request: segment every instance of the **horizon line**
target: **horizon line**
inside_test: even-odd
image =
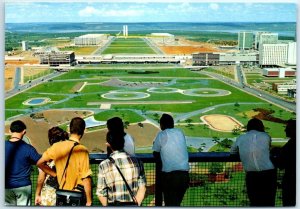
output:
[[[94,22],[87,21],[79,22],[63,22],[59,21],[61,22],[5,22],[5,24],[12,24],[16,23],[20,24],[33,23],[125,23],[123,24],[130,23],[297,23],[297,21],[238,21],[240,22],[236,21],[213,21],[209,22],[209,21],[202,22],[198,21],[199,22],[193,21],[155,21],[145,21],[137,22],[139,21],[133,22],[108,22],[110,21]]]

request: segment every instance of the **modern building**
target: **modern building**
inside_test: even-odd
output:
[[[256,52],[250,52],[245,53],[241,52],[242,53],[220,53],[219,62],[220,65],[233,65],[237,64],[248,65],[256,65],[258,62],[258,53]]]
[[[296,42],[292,42],[288,43],[287,61],[287,63],[285,64],[290,65],[296,65],[297,63],[297,46]]]
[[[241,50],[245,50],[252,49],[253,47],[254,40],[253,36],[253,32],[249,31],[240,31],[238,34],[238,48]]]
[[[53,51],[51,52],[46,52],[39,54],[40,60],[40,64],[46,64],[50,66],[72,66],[76,64],[75,59],[75,55],[73,51],[62,51],[56,52],[58,51]]]
[[[255,49],[259,49],[259,45],[260,46],[263,44],[274,44],[278,43],[278,33],[262,32],[257,32],[255,35],[255,43],[254,47]]]
[[[22,51],[27,51],[29,47],[28,46],[28,42],[26,41],[22,41]]]
[[[192,55],[193,65],[201,66],[222,65],[230,65],[241,64],[254,65],[258,63],[258,54],[257,52],[245,53],[229,53],[209,52],[201,52],[199,53],[193,53]]]
[[[85,46],[96,45],[100,45],[103,40],[107,40],[108,36],[107,34],[85,34],[87,35],[78,36],[80,37],[75,37],[74,42],[76,46]]]
[[[288,94],[288,90],[291,89],[296,89],[296,79],[293,79],[292,81],[284,83],[273,83],[272,88],[275,92],[276,90],[278,94],[283,94],[287,95]]]
[[[286,63],[287,63],[288,45],[289,44],[262,44],[259,48],[259,65],[264,66],[275,66],[282,65]]]
[[[150,36],[154,42],[164,44],[171,44],[175,42],[175,36],[173,34],[167,33],[151,33]]]
[[[128,36],[128,25],[123,25],[123,36],[126,37]]]
[[[292,77],[296,76],[296,70],[289,68],[263,68],[262,72],[264,76],[269,77],[280,77],[278,78]]]
[[[193,65],[203,66],[218,65],[219,65],[220,54],[218,53],[204,52],[200,52],[202,53],[193,53],[192,55]]]

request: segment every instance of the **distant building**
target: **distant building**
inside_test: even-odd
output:
[[[278,33],[262,32],[257,32],[255,35],[255,44],[254,48],[257,49],[259,49],[259,45],[260,46],[263,44],[274,44],[278,43]]]
[[[126,37],[128,36],[128,25],[123,25],[123,36]]]
[[[40,60],[40,64],[46,64],[50,66],[59,66],[63,65],[70,66],[75,65],[75,55],[73,51],[62,51],[56,52],[58,51],[53,51],[51,52],[47,52],[41,53],[39,54]]]
[[[269,77],[280,77],[278,78],[292,77],[296,76],[296,70],[289,68],[263,68],[262,72],[264,76]]]
[[[279,94],[283,94],[287,95],[288,94],[288,90],[291,89],[296,89],[296,79],[293,79],[292,81],[284,83],[273,83],[272,85],[272,89],[278,93]]]
[[[254,40],[253,36],[253,32],[249,31],[240,31],[238,34],[238,47],[240,50],[244,50],[251,49],[253,48],[253,44]]]
[[[220,53],[219,62],[220,65],[233,65],[237,64],[248,65],[254,65],[258,63],[258,53],[256,52],[252,52],[250,53]]]
[[[151,33],[151,35],[150,35],[154,42],[158,42],[163,44],[167,44],[174,43],[175,41],[175,36],[173,34],[167,33]]]
[[[262,44],[259,48],[259,65],[264,66],[273,66],[282,65],[286,63],[287,61],[288,48],[288,44]]]
[[[74,41],[75,45],[80,46],[100,45],[103,40],[107,40],[108,36],[107,34],[85,34],[87,35],[78,36],[80,37],[75,37]]]
[[[292,42],[288,43],[287,61],[287,64],[290,65],[296,65],[297,63],[297,53],[296,55],[297,50],[297,46],[296,42]]]
[[[26,41],[22,41],[22,51],[27,51],[29,47],[28,46],[28,42]]]
[[[218,53],[204,52],[200,52],[202,53],[193,53],[192,55],[193,65],[203,66],[218,65],[219,65],[220,54]]]

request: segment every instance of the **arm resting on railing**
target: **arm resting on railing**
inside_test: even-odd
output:
[[[143,185],[141,186],[140,186],[137,192],[136,196],[135,196],[139,206],[140,206],[145,196],[146,188],[146,187],[147,186]]]

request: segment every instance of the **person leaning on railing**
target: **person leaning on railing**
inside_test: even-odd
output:
[[[57,178],[46,174],[40,168],[37,182],[35,198],[35,205],[48,206],[55,206],[56,204],[56,189],[57,189],[59,185],[58,186]],[[62,129],[56,126],[48,130],[48,137],[50,146],[57,142],[67,140],[68,138],[68,133]],[[55,165],[54,161],[52,161],[48,163],[48,165],[51,169],[55,169]]]
[[[84,145],[80,144],[81,139],[84,134],[85,126],[85,122],[81,117],[76,117],[71,120],[70,125],[70,136],[68,140],[58,142],[54,144],[46,150],[43,154],[41,158],[36,165],[46,173],[52,176],[57,178],[59,185],[59,189],[70,190],[76,190],[80,184],[83,187],[86,198],[85,206],[92,206],[91,185],[91,180],[92,172],[90,168],[89,159],[89,154],[87,149]],[[55,162],[56,172],[50,168],[46,163],[53,160]],[[74,149],[68,165],[66,166],[68,159],[69,154],[73,147]],[[67,166],[66,172],[63,171]]]
[[[276,189],[277,185],[276,186],[277,175],[276,170],[273,164],[270,159],[270,154],[271,138],[264,130],[264,126],[261,120],[254,118],[249,120],[247,126],[247,132],[236,139],[236,141],[231,148],[231,154],[239,154],[244,169],[246,173],[246,184],[247,192],[250,202],[250,206],[275,206]]]
[[[161,131],[157,135],[154,141],[152,149],[155,158],[160,158],[162,163],[161,182],[162,189],[164,200],[165,206],[180,206],[186,191],[189,186],[189,158],[186,143],[186,139],[183,133],[180,129],[174,128],[174,121],[171,115],[163,114],[160,119],[160,123]]]
[[[138,205],[140,206],[144,198],[146,190],[146,178],[144,170],[143,163],[137,158],[131,155],[124,151],[124,132],[110,132],[110,130],[107,134],[107,142],[106,144],[111,151],[109,158],[101,162],[99,166],[98,178],[96,194],[98,196],[99,200],[103,206],[129,206]]]

